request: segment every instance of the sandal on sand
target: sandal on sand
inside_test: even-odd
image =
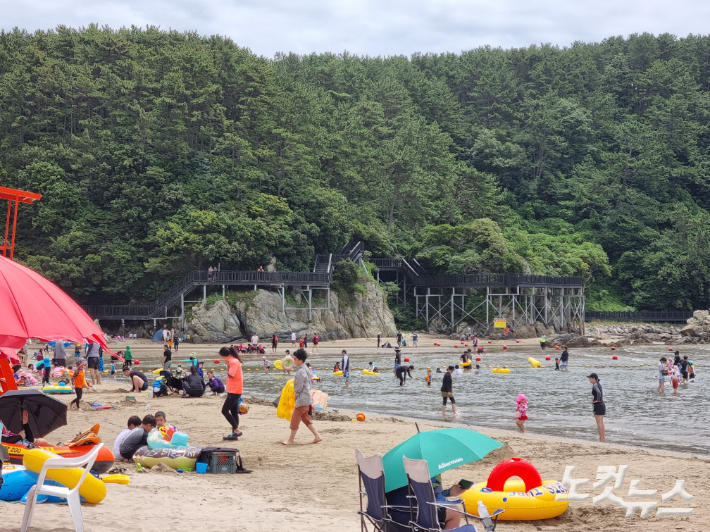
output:
[[[223,437],[223,440],[228,441],[226,440],[232,441],[236,441],[241,434],[241,433],[238,434],[234,433],[230,434],[230,435]]]

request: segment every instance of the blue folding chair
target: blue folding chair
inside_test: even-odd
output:
[[[360,504],[361,528],[362,532],[369,532],[368,524],[374,532],[410,532],[412,527],[396,523],[391,517],[389,511],[396,510],[409,512],[411,508],[387,505],[385,494],[385,480],[382,455],[378,454],[367,458],[357,448],[355,451],[358,468]],[[363,496],[367,496],[367,507],[363,505]]]
[[[439,532],[443,529],[438,518],[438,508],[450,509],[463,515],[466,521],[466,525],[451,530],[459,532],[478,532],[477,528],[469,522],[469,518],[481,520],[486,532],[493,532],[497,524],[497,516],[505,510],[497,509],[490,517],[480,517],[466,512],[465,501],[461,499],[443,502],[437,501],[431,481],[428,464],[425,460],[416,460],[403,457],[404,468],[408,478],[410,493],[410,505],[412,505],[412,516],[415,509],[411,502],[416,499],[416,520],[409,521],[413,531]],[[463,507],[463,511],[456,509],[459,505]]]

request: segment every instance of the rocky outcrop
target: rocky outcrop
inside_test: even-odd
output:
[[[685,337],[706,338],[710,337],[710,312],[705,310],[694,311],[693,316],[687,320],[687,325],[681,329],[680,334]]]
[[[385,336],[395,336],[396,329],[393,317],[387,305],[385,296],[374,282],[368,280],[362,282],[366,292],[352,294],[345,301],[341,301],[335,291],[330,292],[329,309],[312,311],[310,321],[307,308],[282,311],[282,302],[280,294],[266,290],[259,290],[241,298],[232,307],[223,299],[207,310],[203,305],[192,309],[193,318],[188,324],[188,332],[195,342],[226,342],[249,338],[255,333],[264,340],[276,333],[282,341],[290,341],[291,333],[295,331],[300,336],[307,333],[311,336],[316,333],[324,340],[371,337],[381,333]],[[315,306],[327,307],[329,302],[320,300]]]
[[[229,304],[226,300],[218,300],[213,306],[208,309],[203,305],[192,308],[193,320],[189,323],[188,332],[195,342],[217,342],[219,343],[232,341],[243,336],[239,318],[232,311]]]

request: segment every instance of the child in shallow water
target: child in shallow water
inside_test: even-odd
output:
[[[527,414],[527,410],[528,406],[525,394],[519,394],[519,395],[516,401],[517,405],[516,410],[516,423],[521,433],[525,433],[524,426],[524,422],[528,419]]]

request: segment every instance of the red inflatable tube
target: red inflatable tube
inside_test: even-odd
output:
[[[526,492],[534,488],[542,486],[542,479],[538,471],[533,464],[526,460],[515,457],[504,461],[495,466],[488,477],[487,486],[490,490],[500,492],[504,491],[504,487],[507,480],[513,477],[518,477],[524,482]]]

